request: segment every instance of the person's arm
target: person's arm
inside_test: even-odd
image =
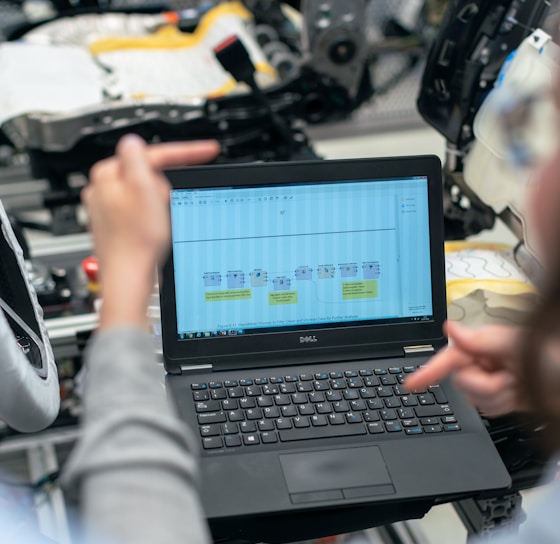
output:
[[[167,401],[162,381],[164,371],[156,361],[152,340],[146,329],[146,306],[152,287],[156,261],[162,258],[169,238],[168,195],[169,186],[160,169],[180,164],[206,162],[218,154],[217,142],[147,146],[137,137],[127,136],[118,144],[116,156],[95,165],[90,174],[90,182],[82,197],[87,208],[97,256],[100,262],[103,300],[100,312],[100,325],[86,352],[87,375],[81,438],[64,470],[66,488],[79,490],[86,543],[207,543],[209,536],[197,491],[197,442],[184,423],[179,420]]]
[[[79,487],[82,518],[84,525],[84,542],[100,544],[117,543],[179,543],[202,544],[210,541],[198,498],[197,443],[187,427],[175,415],[169,406],[162,383],[163,371],[153,355],[153,342],[148,333],[132,326],[118,326],[100,332],[89,345],[85,360],[88,370],[86,391],[83,402],[82,436],[65,469],[66,484]]]

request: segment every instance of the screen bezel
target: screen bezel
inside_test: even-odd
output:
[[[351,180],[382,180],[426,175],[428,182],[428,195],[432,284],[433,319],[426,322],[412,322],[389,324],[370,324],[335,328],[272,332],[253,335],[198,339],[194,341],[182,341],[177,338],[173,254],[172,249],[159,274],[163,354],[165,369],[171,373],[178,373],[190,366],[211,364],[215,368],[225,368],[315,362],[401,353],[403,346],[430,343],[436,345],[444,343],[442,328],[446,313],[445,275],[442,192],[442,172],[440,158],[432,155],[418,156],[240,164],[210,165],[183,168],[165,172],[173,189],[268,185],[288,183]],[[301,337],[315,337],[315,342],[301,341]]]

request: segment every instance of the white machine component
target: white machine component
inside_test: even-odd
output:
[[[534,172],[530,167],[533,158],[542,158],[552,151],[558,141],[555,108],[551,92],[560,66],[560,47],[543,31],[538,29],[526,38],[506,62],[493,90],[489,94],[478,111],[473,124],[475,140],[464,160],[464,181],[483,202],[492,208],[498,216],[508,208],[519,223],[523,240],[529,253],[539,260],[534,235],[528,227],[526,220],[526,193]]]
[[[42,310],[25,271],[22,253],[4,208],[0,202],[0,222],[1,226],[0,251],[0,418],[16,430],[24,432],[33,432],[43,429],[53,422],[59,411],[60,395],[57,369],[42,315]]]

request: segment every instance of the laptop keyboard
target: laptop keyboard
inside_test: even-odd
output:
[[[195,383],[191,386],[203,449],[208,450],[250,447],[265,444],[284,443],[314,439],[366,435],[397,435],[413,436],[461,431],[460,426],[441,386],[436,385],[421,391],[408,392],[403,385],[406,374],[415,371],[415,366],[380,368],[336,372],[233,379]]]

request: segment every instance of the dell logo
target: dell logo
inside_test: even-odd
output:
[[[300,336],[299,338],[299,342],[302,343],[313,343],[318,342],[318,340],[315,335],[310,335],[308,336]]]

